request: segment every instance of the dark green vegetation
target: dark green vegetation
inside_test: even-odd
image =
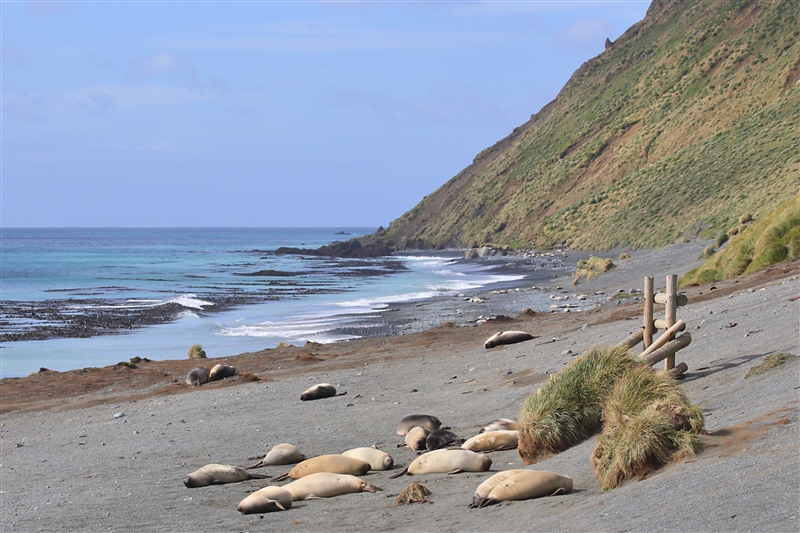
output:
[[[654,0],[645,18],[627,31],[608,49],[580,67],[555,99],[506,138],[477,155],[473,163],[372,239],[396,248],[436,248],[494,243],[521,247],[545,247],[565,243],[575,248],[600,251],[619,246],[638,248],[659,247],[699,234],[711,238],[737,225],[742,212],[759,219],[796,194],[800,175],[800,119],[800,27],[797,0]]]
[[[195,344],[190,347],[188,354],[188,359],[203,359],[207,358],[206,353],[200,344]]]
[[[591,463],[603,490],[614,488],[623,481],[635,478],[641,479],[665,463],[698,453],[702,447],[699,438],[704,426],[704,415],[699,407],[691,405],[675,381],[645,365],[641,365],[622,376],[613,388],[603,407],[603,429],[591,458]]]
[[[750,226],[744,223],[736,227],[736,231],[724,249],[712,255],[710,260],[701,266],[686,273],[679,281],[679,285],[702,284],[748,274],[775,263],[800,256],[800,196],[796,196],[755,222]]]
[[[582,279],[591,280],[593,277],[609,270],[615,266],[610,258],[604,258],[592,256],[587,260],[580,260],[577,265],[577,270],[573,280],[573,285],[578,285]]]

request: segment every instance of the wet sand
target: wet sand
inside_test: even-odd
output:
[[[491,473],[437,474],[389,479],[390,472],[372,472],[362,477],[385,490],[296,503],[288,512],[245,516],[235,511],[238,502],[265,482],[261,480],[194,489],[184,488],[182,477],[210,462],[244,466],[279,442],[292,442],[309,457],[374,444],[393,456],[396,464],[409,464],[416,454],[397,445],[396,424],[405,414],[432,413],[466,439],[494,417],[516,418],[523,401],[556,372],[596,343],[614,344],[641,326],[641,303],[633,294],[607,300],[618,288],[641,288],[643,275],[656,275],[656,287],[663,285],[663,272],[681,273],[697,262],[692,243],[637,256],[586,284],[574,288],[569,279],[554,279],[548,287],[482,295],[486,302],[443,301],[395,311],[414,317],[414,333],[331,344],[281,348],[206,360],[207,366],[224,361],[259,377],[256,383],[237,377],[191,389],[183,380],[196,361],[156,361],[66,372],[40,372],[27,378],[0,379],[0,518],[5,531],[72,531],[84,529],[119,531],[323,531],[397,530],[402,531],[520,531],[543,530],[594,531],[797,531],[800,508],[800,454],[797,447],[800,368],[797,359],[761,375],[744,379],[748,370],[776,351],[799,353],[800,261],[787,262],[745,278],[685,289],[690,304],[677,310],[694,339],[677,357],[690,367],[681,383],[690,400],[703,408],[706,418],[705,452],[677,464],[670,464],[645,480],[627,482],[612,491],[600,492],[589,464],[593,438],[533,467],[572,475],[576,489],[567,495],[470,510],[465,508],[478,484],[499,470],[523,467],[515,450],[492,453]],[[522,314],[529,297],[542,292],[552,296],[604,292],[586,311]],[[485,350],[483,340],[503,329],[522,329],[538,337],[528,342]],[[393,498],[413,480],[431,489],[431,503],[392,507]],[[300,392],[318,382],[330,382],[347,395],[301,403]],[[261,469],[272,476],[287,470],[285,466]],[[477,316],[509,316],[477,324]]]

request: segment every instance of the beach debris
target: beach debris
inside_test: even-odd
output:
[[[568,355],[573,353],[571,349],[566,349],[560,354],[563,356]]]
[[[121,418],[125,416],[125,413],[123,412],[118,412],[113,415],[113,416],[116,420],[117,419]]]
[[[238,374],[239,381],[246,382],[255,382],[260,381],[260,378],[259,378],[252,373],[252,372],[243,371]]]
[[[413,503],[433,503],[427,498],[432,492],[419,482],[414,482],[401,491],[394,501],[393,505],[395,506]]]
[[[513,344],[533,339],[538,337],[523,331],[505,331],[503,332],[498,332],[485,341],[484,346],[487,350],[496,346],[508,344]]]

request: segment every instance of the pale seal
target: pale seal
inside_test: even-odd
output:
[[[431,415],[416,414],[404,417],[398,424],[397,429],[397,434],[403,436],[407,434],[409,430],[417,426],[424,427],[432,431],[438,430],[441,426],[440,420],[436,417]]]
[[[238,511],[243,514],[264,513],[279,511],[284,511],[290,508],[293,501],[292,494],[283,488],[275,486],[267,486],[251,494],[241,501],[238,506]]]
[[[375,492],[381,489],[353,475],[322,472],[311,474],[281,487],[291,493],[294,501],[318,498],[327,498],[349,493],[364,492]]]
[[[505,471],[492,477],[503,476],[489,491],[485,496],[478,492],[485,492],[484,484],[479,487],[469,508],[477,508],[498,503],[503,501],[522,500],[567,493],[573,489],[573,482],[571,477],[547,471],[523,470],[515,470],[508,476]],[[491,478],[484,483],[488,483],[493,480]]]
[[[183,482],[187,488],[191,488],[202,487],[217,484],[233,483],[251,479],[264,479],[270,476],[258,474],[252,474],[239,467],[235,466],[216,464],[209,464],[184,477]]]
[[[287,478],[298,479],[314,473],[324,472],[333,473],[357,475],[362,475],[370,470],[370,464],[362,460],[338,454],[329,454],[307,459],[298,464],[288,472],[275,477],[271,481],[280,481]]]
[[[519,431],[515,430],[499,430],[497,431],[488,431],[477,435],[467,440],[461,448],[477,452],[513,449],[518,447]]]
[[[373,447],[359,447],[343,452],[343,456],[359,459],[370,464],[370,469],[375,471],[390,470],[394,464],[394,460],[388,453]]]
[[[513,420],[504,418],[492,420],[487,426],[485,426],[478,432],[481,433],[488,431],[507,430],[518,430],[519,428],[517,423]]]
[[[489,470],[493,461],[488,455],[480,454],[464,449],[443,449],[429,452],[418,457],[404,470],[390,477],[392,479],[407,473],[411,475],[417,474],[436,473],[481,472]]]
[[[405,445],[415,451],[425,449],[427,438],[431,431],[427,428],[418,426],[411,429],[405,436]]]
[[[484,348],[489,349],[499,345],[518,343],[536,338],[536,337],[526,332],[520,331],[507,331],[503,332],[498,332],[485,341]]]
[[[209,374],[209,381],[214,381],[227,378],[235,375],[236,371],[235,367],[220,363],[214,366],[211,370]]]
[[[257,463],[247,468],[250,469],[271,465],[285,465],[298,463],[305,460],[305,455],[301,453],[297,447],[291,444],[286,443],[282,443],[274,446],[267,455]]]
[[[204,367],[199,367],[192,370],[187,374],[186,381],[187,384],[193,386],[199,386],[209,381],[209,372],[208,368]]]

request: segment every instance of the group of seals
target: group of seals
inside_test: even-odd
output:
[[[209,369],[205,367],[198,367],[192,370],[187,374],[186,383],[191,386],[199,386],[208,382],[219,380],[236,375],[235,367],[220,363],[216,365],[209,371]]]

